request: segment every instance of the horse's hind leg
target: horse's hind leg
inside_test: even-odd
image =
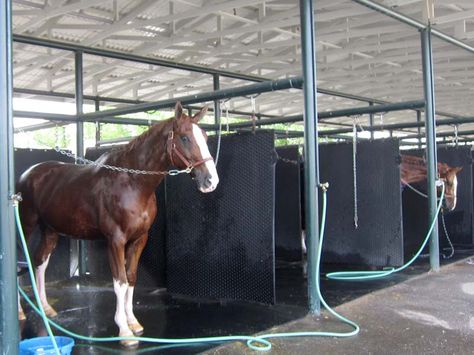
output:
[[[132,242],[129,243],[126,250],[126,268],[128,283],[129,283],[126,296],[125,309],[127,317],[127,321],[130,328],[135,335],[141,335],[144,330],[143,326],[139,323],[134,314],[133,309],[133,296],[137,278],[137,270],[139,259],[148,239],[148,234],[146,233]]]
[[[110,264],[113,278],[114,291],[116,295],[116,310],[114,319],[119,329],[119,336],[124,337],[129,337],[134,335],[128,324],[125,308],[126,297],[128,288],[128,282],[125,267],[125,238],[121,236],[119,237],[109,239],[108,248]],[[121,344],[128,347],[137,345],[139,341],[133,340],[120,340]]]
[[[58,234],[52,231],[47,228],[46,227],[42,234],[40,245],[38,247],[35,254],[35,262],[36,282],[41,302],[45,312],[48,317],[53,317],[57,315],[57,313],[49,304],[47,300],[46,292],[45,279],[45,272],[49,262],[50,256],[52,252],[55,248],[57,244],[58,238]]]

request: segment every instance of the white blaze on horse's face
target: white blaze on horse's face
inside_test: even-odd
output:
[[[457,189],[458,183],[457,176],[454,176],[453,183],[453,200],[452,205],[450,209],[450,210],[454,210],[456,206],[457,202]]]
[[[198,189],[202,192],[206,193],[214,191],[219,183],[219,179],[214,161],[210,160],[204,163],[204,165],[207,170],[208,176],[204,178],[205,180]],[[210,153],[205,139],[203,134],[201,130],[197,124],[192,124],[193,130],[193,135],[196,142],[200,150],[201,155],[202,159],[212,158]]]

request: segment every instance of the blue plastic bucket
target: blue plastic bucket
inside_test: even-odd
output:
[[[56,353],[52,342],[50,337],[38,337],[29,339],[20,342],[20,355],[48,355],[50,354],[55,355]],[[72,349],[74,345],[74,341],[72,338],[61,336],[55,336],[56,341],[59,349],[62,355],[67,355],[71,354]]]

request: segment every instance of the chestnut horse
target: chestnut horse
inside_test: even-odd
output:
[[[20,206],[20,214],[25,235],[28,239],[38,225],[41,234],[41,240],[34,257],[37,284],[42,304],[49,317],[57,314],[47,301],[45,286],[45,273],[51,253],[56,246],[59,235],[80,239],[91,240],[106,239],[108,243],[108,253],[116,299],[115,322],[119,328],[119,336],[130,336],[143,334],[143,329],[133,313],[133,293],[136,282],[138,261],[148,239],[148,233],[157,213],[155,191],[171,166],[188,170],[197,183],[198,189],[204,193],[213,192],[219,181],[215,165],[207,146],[207,136],[196,124],[207,112],[207,106],[192,117],[186,116],[179,101],[175,108],[175,117],[155,125],[126,145],[103,155],[97,161],[97,165],[78,165],[55,162],[40,163],[32,167],[22,175],[17,185],[17,192],[21,193],[23,200]],[[103,165],[154,172],[150,174],[140,174],[106,169]],[[138,341],[121,341],[124,346],[136,345]],[[20,306],[20,318],[24,316]]]
[[[423,183],[426,187],[427,173],[426,163],[423,158],[415,156],[401,154],[401,181],[403,185],[409,185]],[[439,177],[445,184],[445,207],[450,211],[455,209],[457,201],[457,188],[458,182],[457,177],[457,173],[461,171],[463,167],[451,167],[444,163],[438,163],[437,166]]]

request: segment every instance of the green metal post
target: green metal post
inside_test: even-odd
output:
[[[309,307],[310,313],[320,314],[320,300],[317,294],[316,256],[317,246],[319,242],[318,192],[319,176],[318,146],[317,117],[316,55],[313,3],[313,0],[300,0],[301,37],[302,55],[304,102],[304,113],[305,135],[304,149],[305,153],[305,198],[307,249],[307,270]]]
[[[434,114],[435,110],[434,83],[432,54],[431,33],[431,29],[429,25],[427,28],[421,30],[422,61],[424,85],[425,105],[425,123],[426,145],[427,170],[428,180],[427,192],[428,196],[429,224],[437,216],[437,189],[436,184],[437,174],[436,126]],[[439,271],[440,266],[439,255],[439,244],[438,223],[435,223],[430,240],[430,264],[433,271]]]
[[[0,264],[0,353],[5,354],[18,354],[19,333],[18,320],[18,308],[16,280],[16,235],[11,196],[14,192],[13,163],[13,130],[12,97],[13,88],[12,81],[12,38],[11,15],[11,1],[2,1],[0,5],[0,143]]]
[[[75,95],[76,111],[76,115],[79,116],[83,114],[83,106],[84,102],[83,93],[83,53],[80,51],[75,51]],[[78,157],[84,157],[84,122],[78,119],[76,125],[76,143],[77,153],[76,153]],[[79,243],[79,275],[83,275],[87,273],[87,245],[85,241],[80,240]]]

